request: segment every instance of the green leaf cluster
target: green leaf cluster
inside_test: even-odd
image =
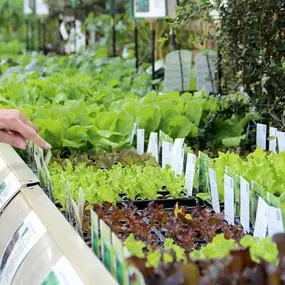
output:
[[[105,201],[111,202],[115,202],[122,199],[122,193],[127,198],[132,200],[141,199],[155,199],[160,197],[158,192],[165,188],[169,191],[169,197],[180,197],[184,195],[184,175],[177,177],[170,168],[163,169],[159,167],[155,167],[150,165],[143,166],[135,165],[123,167],[119,164],[115,165],[109,170],[104,170],[100,169],[95,171],[94,167],[84,164],[80,164],[74,167],[69,160],[64,168],[55,162],[50,165],[50,171],[54,192],[54,197],[64,205],[66,195],[66,191],[65,187],[62,183],[63,176],[68,180],[71,186],[71,194],[76,200],[78,197],[78,190],[80,186],[83,189],[85,194],[86,200],[91,203],[97,203]]]
[[[221,199],[223,200],[224,194],[224,180],[225,166],[227,166],[234,170],[237,174],[245,178],[248,182],[254,181],[260,185],[264,188],[266,192],[269,192],[278,197],[284,193],[285,185],[284,167],[285,163],[285,152],[278,153],[280,154],[269,153],[257,147],[256,151],[248,155],[246,159],[242,159],[239,155],[231,152],[223,153],[220,152],[218,157],[210,161],[210,164],[216,172],[217,176],[219,193]]]

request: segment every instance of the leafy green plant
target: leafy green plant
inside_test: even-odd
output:
[[[163,189],[164,187],[168,190],[171,197],[179,197],[183,196],[184,176],[175,177],[175,175],[171,169],[163,169],[159,167],[149,166],[142,166],[136,165],[123,167],[119,164],[114,166],[109,170],[96,170],[91,166],[86,166],[86,164],[80,164],[74,167],[71,162],[67,160],[64,168],[55,162],[50,165],[51,178],[53,185],[55,198],[64,204],[65,194],[66,189],[62,186],[62,174],[71,183],[71,194],[77,200],[78,190],[80,186],[84,190],[87,202],[96,203],[104,201],[113,202],[121,200],[121,194],[124,194],[126,198],[133,200],[138,199],[155,199],[159,197],[158,191]]]

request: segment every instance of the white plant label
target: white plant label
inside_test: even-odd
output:
[[[262,124],[258,123],[257,126],[256,138],[256,142],[257,146],[265,150],[266,150],[266,146],[267,134],[266,136],[267,130],[267,126],[264,124]]]
[[[136,132],[137,126],[137,125],[138,124],[134,123],[130,138],[130,145],[134,144],[133,143],[134,137]]]
[[[170,165],[171,167],[172,163],[172,143],[167,142],[163,141],[162,144],[162,168],[164,168],[167,166],[165,165]]]
[[[3,182],[0,182],[0,211],[2,211],[2,210],[6,205],[16,194],[20,189],[21,187],[21,185],[14,173],[10,173],[4,180]]]
[[[151,132],[149,140],[148,149],[147,147],[147,152],[148,154],[152,154],[153,158],[154,156],[156,160],[158,163],[158,133],[152,132]]]
[[[284,152],[285,150],[285,132],[283,132],[277,131],[278,142],[278,146],[279,152]]]
[[[175,140],[173,146],[173,150],[182,148],[184,143],[184,140],[186,139],[182,138],[184,139],[178,138],[176,139]]]
[[[5,169],[6,166],[7,168],[7,165],[5,161],[0,157],[0,172]]]
[[[240,217],[241,223],[243,227],[245,232],[248,233],[250,232],[250,196],[249,183],[242,177],[240,177]]]
[[[187,161],[185,175],[185,189],[187,190],[188,196],[192,196],[193,194],[193,187],[195,174],[196,166],[196,155],[189,153],[187,155]]]
[[[208,167],[209,176],[210,188],[211,192],[212,204],[213,208],[216,213],[220,213],[219,195],[218,191],[218,187],[217,182],[216,173],[213,169],[209,168]]]
[[[277,133],[277,129],[278,128],[270,127],[269,131],[269,135],[270,139],[271,137],[273,138],[269,140],[269,151],[272,151],[273,153],[277,153],[277,137],[278,137]]]
[[[138,129],[137,132],[137,152],[140,156],[141,155],[144,153],[144,146],[145,130],[143,129]]]
[[[29,252],[43,236],[46,232],[46,229],[34,211],[31,211],[18,229],[13,235],[8,243],[0,260],[0,285],[10,285],[20,265],[23,261]]]
[[[176,149],[174,153],[172,150],[172,169],[176,175],[181,175],[183,174],[184,158],[184,149],[180,148],[178,149]]]
[[[65,256],[62,256],[58,262],[55,265],[50,272],[49,272],[41,283],[41,285],[51,284],[56,285],[82,285],[84,284],[68,260]]]
[[[225,202],[224,200],[225,207],[225,211],[224,209],[225,214],[225,218],[227,222],[231,225],[234,225],[235,211],[235,206],[234,187],[234,182],[233,178],[226,174],[224,176],[224,196]]]
[[[261,239],[266,237],[267,230],[268,224],[268,209],[269,207],[262,197],[259,197],[257,211],[255,224],[254,231],[254,237],[256,237],[261,238]]]
[[[275,234],[284,232],[284,227],[282,217],[282,213],[280,209],[278,208],[269,206],[268,209],[268,221],[271,221],[269,222],[268,223],[268,233],[271,237]]]

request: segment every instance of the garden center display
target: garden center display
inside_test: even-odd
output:
[[[228,284],[273,285],[285,284],[285,174],[284,67],[284,49],[285,3],[279,0],[266,3],[250,0],[245,3],[221,0],[201,1],[107,1],[102,0],[74,1],[0,1],[0,109],[17,109],[37,126],[40,136],[52,146],[52,150],[43,150],[27,140],[27,149],[21,150],[0,143],[0,284],[58,285],[63,284],[134,285],[224,285]],[[23,136],[7,128],[0,131],[15,136]]]

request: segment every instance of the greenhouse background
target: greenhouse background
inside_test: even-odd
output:
[[[126,285],[200,285],[253,284],[276,285],[285,284],[285,237],[284,233],[285,203],[285,2],[280,0],[265,1],[246,0],[0,0],[0,284],[47,285],[71,284]]]

